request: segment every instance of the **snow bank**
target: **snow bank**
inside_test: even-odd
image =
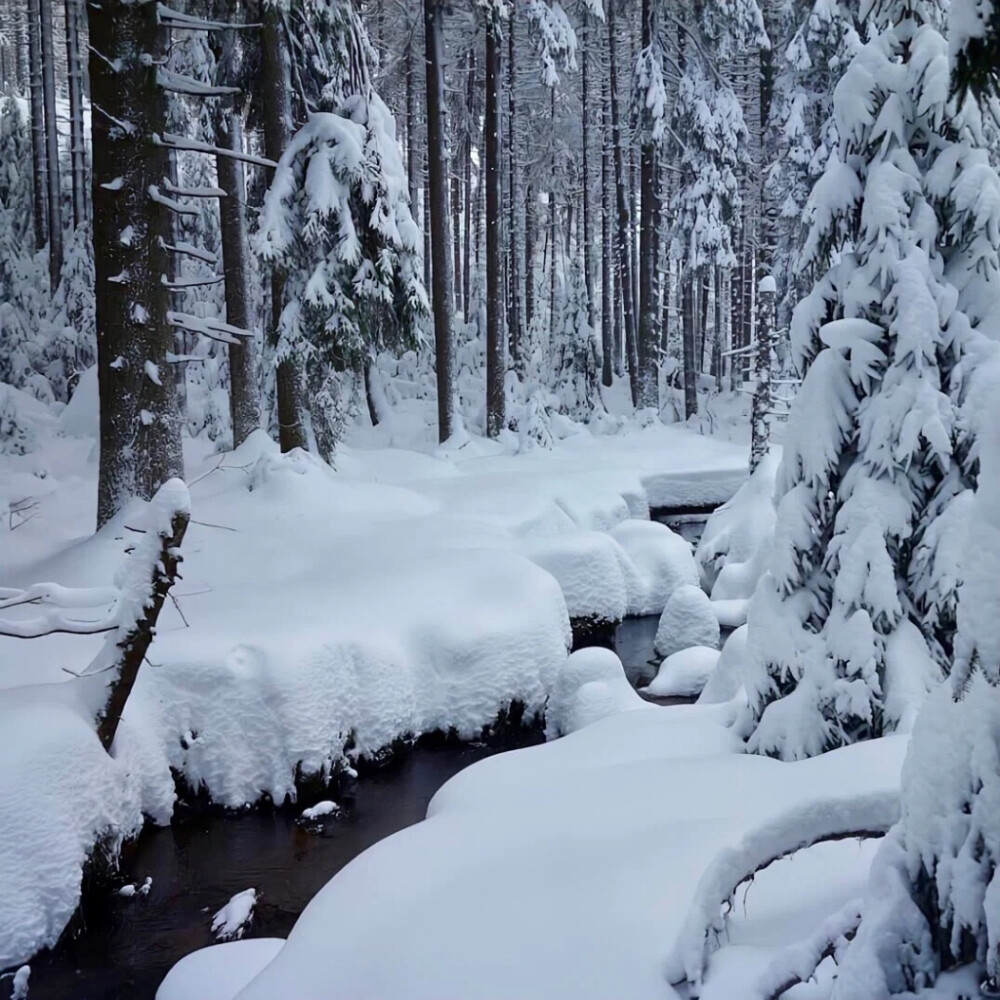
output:
[[[742,686],[744,663],[747,653],[747,643],[748,627],[742,624],[727,639],[718,658],[714,669],[711,673],[698,700],[698,704],[707,704],[727,702],[736,697]]]
[[[880,740],[795,765],[734,753],[727,709],[697,706],[618,713],[551,743],[493,757],[464,770],[437,792],[425,821],[380,842],[340,871],[308,906],[275,959],[239,994],[240,1000],[328,1000],[330,996],[388,1000],[475,996],[479,1000],[508,1000],[513,993],[524,1000],[660,1000],[672,994],[664,980],[663,958],[684,927],[702,873],[721,852],[751,842],[748,834],[801,809],[819,830],[825,800],[854,796],[866,805],[896,793],[904,740]]]
[[[628,591],[629,614],[639,616],[661,613],[670,597],[679,586],[698,583],[698,574],[690,546],[682,537],[656,521],[626,520],[613,528],[609,534],[620,545],[628,558],[624,566]]]
[[[651,708],[649,704],[640,698],[627,680],[621,661],[614,652],[600,647],[590,647],[578,651],[569,656],[559,671],[546,713],[547,734],[551,738],[566,735],[618,712]]]
[[[712,602],[696,584],[684,584],[672,592],[662,613],[654,642],[654,648],[659,654],[668,657],[677,652],[693,646],[705,646],[718,650],[720,639],[720,624]]]
[[[662,663],[655,679],[643,690],[648,694],[659,697],[697,697],[710,679],[720,657],[720,653],[717,649],[701,645],[692,645],[669,655]]]
[[[172,968],[158,989],[154,1000],[232,1000],[275,956],[284,944],[281,938],[257,938],[237,941],[204,948],[189,954]]]

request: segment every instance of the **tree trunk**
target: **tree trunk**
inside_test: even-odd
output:
[[[60,281],[63,259],[63,238],[60,166],[55,79],[55,52],[52,17],[52,0],[42,0],[40,7],[41,47],[43,78],[43,95],[45,111],[45,123],[48,197],[49,261],[50,289],[54,293]]]
[[[487,264],[486,300],[487,337],[486,378],[487,386],[486,413],[486,431],[488,437],[497,438],[503,428],[505,403],[504,392],[505,360],[504,339],[501,321],[501,311],[503,296],[500,284],[501,244],[500,163],[501,151],[500,134],[500,26],[491,22],[487,14],[486,34],[485,91],[485,166],[486,198]]]
[[[696,332],[695,284],[698,279],[697,273],[689,270],[681,275],[682,289],[682,321],[685,415],[686,420],[697,413],[697,374],[695,366]]]
[[[724,313],[722,304],[723,292],[723,269],[717,265],[714,269],[714,320],[711,365],[711,374],[716,378],[716,390],[721,391],[722,385],[723,318]]]
[[[602,252],[602,348],[603,352],[602,381],[607,388],[613,384],[613,375],[618,369],[619,362],[615,336],[617,305],[614,290],[613,240],[611,216],[612,189],[613,185],[611,145],[610,140],[610,89],[608,75],[605,71],[602,75],[602,106],[601,139],[602,151],[601,204]]]
[[[639,405],[640,395],[638,382],[639,372],[633,292],[634,282],[631,265],[631,232],[629,198],[629,180],[623,154],[621,129],[618,108],[616,4],[616,0],[610,0],[607,10],[610,68],[610,95],[618,225],[617,255],[619,262],[620,286],[622,294],[624,331],[629,370],[630,386],[633,405]]]
[[[48,243],[47,180],[48,176],[44,108],[40,13],[40,0],[28,0],[28,37],[29,77],[33,171],[33,219],[36,251],[42,249]]]
[[[456,313],[464,317],[464,311],[461,294],[462,290],[462,243],[461,234],[462,206],[460,177],[457,168],[452,173],[450,180],[450,205],[452,221],[452,232],[454,288],[454,309]],[[458,142],[458,155],[464,161],[468,160],[469,143],[467,136]]]
[[[265,5],[262,11],[263,27],[262,31],[264,60],[262,85],[265,153],[269,159],[279,160],[290,138],[292,124],[290,100],[290,85],[287,72],[287,47],[280,12],[273,7]],[[291,356],[277,360],[276,376],[277,416],[281,452],[288,452],[296,448],[309,449],[304,417],[306,403],[301,359]],[[277,351],[280,340],[280,324],[284,303],[285,278],[275,269],[271,276],[271,309],[268,338],[272,351]]]
[[[591,330],[596,330],[596,306],[594,290],[593,244],[593,233],[591,201],[590,152],[590,118],[592,113],[589,94],[590,60],[588,41],[589,32],[588,15],[585,8],[583,15],[582,32],[581,96],[582,108],[582,210],[583,250],[588,322]]]
[[[521,158],[520,127],[517,102],[516,51],[517,6],[511,5],[508,29],[508,81],[509,123],[508,132],[509,162],[510,212],[509,227],[511,244],[510,263],[509,336],[511,356],[515,369],[521,370],[521,350],[525,335],[525,279],[524,272],[525,236],[523,219],[524,205],[524,188]]]
[[[74,228],[84,224],[87,218],[86,183],[86,148],[83,117],[83,69],[80,51],[79,0],[65,0],[66,44],[70,121],[70,148],[73,214]]]
[[[524,258],[525,302],[525,320],[526,328],[530,328],[535,310],[535,259],[537,236],[537,196],[533,185],[529,185],[526,190],[525,203],[525,254]]]
[[[245,210],[246,190],[242,162],[230,157],[216,156],[216,166],[219,186],[227,195],[220,200],[220,231],[225,281],[226,316],[229,324],[248,330],[253,327],[250,293],[249,246]],[[228,346],[230,377],[230,410],[233,434],[233,447],[237,448],[260,424],[259,399],[255,368],[253,339],[246,338]],[[226,120],[220,113],[216,122],[216,144],[243,154],[242,119],[240,113],[231,113]]]
[[[773,278],[767,274],[760,282],[758,300],[756,371],[751,423],[752,433],[750,469],[752,473],[768,453],[770,441],[770,412],[773,405],[771,359],[775,321],[776,286]]]
[[[637,406],[641,408],[658,408],[656,268],[656,231],[659,224],[660,209],[657,187],[657,160],[655,143],[648,131],[644,129],[640,154],[640,236],[639,259],[639,327],[637,349],[638,372],[637,385]],[[642,42],[644,49],[652,43],[652,14],[650,0],[643,0],[642,21]]]
[[[462,309],[466,322],[470,321],[471,302],[472,226],[472,158],[467,144],[463,165],[464,185],[464,211],[463,215],[464,227],[463,237],[464,247],[464,266],[462,272]],[[475,120],[475,96],[476,68],[474,50],[470,49],[467,62],[467,118],[470,123]]]
[[[180,424],[174,384],[167,361],[169,292],[162,279],[169,269],[165,244],[169,231],[165,211],[147,195],[151,186],[161,184],[168,171],[167,149],[150,141],[152,134],[163,134],[166,115],[166,95],[156,84],[156,60],[164,57],[163,33],[158,25],[155,4],[134,4],[125,0],[104,0],[88,6],[91,88],[93,107],[93,184],[96,315],[100,409],[100,455],[98,493],[98,526],[112,518],[134,495],[148,500],[166,480],[183,475]],[[134,127],[127,133],[114,123],[125,121]]]
[[[433,263],[432,273],[438,400],[439,441],[443,442],[450,438],[454,429],[454,369],[450,305],[453,300],[450,238],[447,199],[448,168],[444,118],[445,100],[443,20],[445,9],[444,0],[424,0],[428,177],[430,228]]]

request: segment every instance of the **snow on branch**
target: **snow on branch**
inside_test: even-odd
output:
[[[168,311],[167,316],[168,325],[190,332],[202,335],[214,340],[229,344],[239,344],[242,338],[253,338],[253,332],[224,322],[217,319],[203,318],[191,314]]]
[[[159,87],[168,92],[197,97],[205,97],[228,96],[240,93],[240,88],[228,86],[219,86],[206,84],[194,78],[173,72],[161,67],[157,69],[156,82]]]
[[[222,283],[225,279],[223,275],[213,275],[200,278],[196,278],[172,280],[168,279],[166,275],[161,275],[161,283],[170,290],[182,290],[191,288],[212,286]]]
[[[250,23],[224,22],[204,19],[173,9],[160,2],[157,6],[157,15],[159,23],[164,27],[176,30],[209,31],[252,29],[261,27],[261,23]]]
[[[756,982],[753,994],[754,1000],[779,1000],[782,995],[796,985],[809,981],[815,974],[820,964],[828,957],[838,958],[846,944],[853,939],[861,922],[862,910],[862,901],[856,898],[828,918],[812,935],[779,952],[772,960]]]
[[[161,189],[176,197],[197,198],[227,198],[226,192],[220,188],[211,186],[204,186],[186,187],[173,184],[169,179],[165,179]]]
[[[179,242],[176,244],[169,244],[161,240],[162,247],[169,252],[191,256],[208,264],[215,265],[217,262],[217,256],[209,251],[200,248],[193,244],[186,242]]]
[[[710,955],[716,950],[719,937],[723,932],[733,896],[739,885],[774,862],[805,848],[827,841],[882,836],[899,818],[899,792],[894,790],[806,803],[792,809],[746,834],[737,846],[725,848],[718,854],[702,876],[668,964],[668,978],[673,984],[690,983],[690,997],[700,996],[702,979]]]
[[[269,168],[275,168],[278,164],[273,160],[212,145],[208,143],[169,133],[161,135],[153,133],[152,140],[154,144],[181,151],[201,152],[217,156],[223,156],[239,160],[257,166]]]
[[[156,185],[150,185],[148,189],[148,193],[151,199],[158,204],[177,214],[191,216],[197,216],[201,214],[198,208],[184,204],[161,193],[160,188]]]

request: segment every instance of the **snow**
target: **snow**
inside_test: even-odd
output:
[[[698,699],[698,704],[708,704],[726,702],[737,696],[742,686],[747,644],[748,626],[742,625],[734,630],[726,640],[713,670]]]
[[[695,646],[703,646],[718,650],[720,639],[720,623],[712,602],[700,588],[693,584],[685,584],[673,591],[661,615],[653,647],[660,654],[669,658],[673,653]]]
[[[211,929],[217,940],[226,941],[242,938],[252,920],[258,897],[255,888],[249,888],[234,895],[212,918]]]
[[[313,821],[328,816],[334,815],[341,810],[337,803],[331,800],[323,800],[302,811],[301,819],[308,821]]]
[[[119,727],[113,758],[103,753],[64,666],[79,671],[101,650],[101,637],[60,635],[24,642],[0,637],[0,838],[0,964],[20,962],[57,937],[78,901],[82,864],[96,838],[107,830],[113,844],[139,829],[143,815],[166,824],[175,806],[174,770],[221,805],[240,807],[268,795],[278,802],[295,795],[295,774],[323,772],[408,735],[453,727],[464,738],[475,738],[514,698],[524,702],[529,716],[543,711],[567,660],[569,606],[589,613],[660,612],[677,584],[698,582],[689,544],[665,527],[638,518],[694,475],[704,496],[721,501],[746,473],[744,448],[700,437],[681,428],[656,425],[606,438],[579,433],[550,450],[518,454],[476,439],[447,457],[421,435],[409,443],[431,451],[383,447],[371,431],[338,448],[336,472],[302,452],[284,455],[259,431],[234,453],[209,453],[210,443],[186,441],[193,518],[184,540],[182,576],[163,612],[156,637]],[[62,432],[33,454],[0,456],[0,494],[34,499],[35,516],[5,538],[0,586],[22,588],[41,580],[106,591],[136,535],[133,508],[93,536],[96,464],[87,440],[96,431],[96,378],[89,371],[62,416]],[[619,704],[625,689],[606,678],[573,699],[570,725]],[[588,552],[610,576],[597,587],[580,574]],[[104,615],[108,607],[80,608],[79,617]]]
[[[555,742],[490,758],[461,772],[440,790],[429,807],[427,820],[377,844],[338,873],[309,905],[275,959],[239,994],[240,1000],[318,1000],[332,996],[358,996],[379,1000],[475,995],[480,1000],[507,1000],[516,968],[516,994],[526,1000],[605,1000],[612,996],[657,1000],[677,995],[664,980],[664,960],[678,945],[685,956],[696,926],[702,873],[723,871],[712,859],[739,858],[732,875],[755,857],[762,830],[783,829],[790,818],[800,817],[807,835],[823,833],[842,819],[883,823],[893,817],[905,739],[894,737],[836,751],[817,759],[793,764],[735,753],[726,708],[691,706],[619,712]],[[815,926],[847,901],[837,898]]]
[[[155,1000],[232,1000],[275,956],[285,943],[281,938],[253,938],[215,945],[192,952],[172,968],[158,989]]]
[[[694,697],[699,695],[710,679],[721,655],[718,649],[702,645],[692,645],[671,654],[662,662],[656,677],[644,690],[647,694],[659,697]]]

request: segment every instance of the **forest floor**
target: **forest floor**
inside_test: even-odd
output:
[[[91,723],[74,703],[71,671],[81,670],[101,646],[101,637],[57,636],[31,641],[0,639],[0,968],[19,962],[57,938],[79,900],[82,864],[100,834],[132,835],[146,818],[168,823],[175,803],[175,774],[227,807],[294,796],[300,774],[335,769],[347,754],[372,753],[401,736],[442,729],[473,737],[515,698],[539,714],[567,656],[570,615],[618,620],[628,614],[658,613],[678,583],[698,583],[690,547],[668,529],[648,521],[649,507],[712,506],[729,498],[745,478],[746,448],[659,423],[604,437],[579,432],[547,450],[513,454],[509,446],[467,437],[440,449],[414,440],[424,451],[390,448],[372,432],[356,435],[339,451],[335,472],[304,453],[282,456],[262,433],[234,453],[216,454],[207,441],[188,442],[187,465],[193,505],[182,574],[125,714],[112,760],[100,750]],[[0,457],[1,502],[19,508],[4,529],[0,587],[14,587],[48,579],[72,586],[107,586],[120,566],[141,510],[130,509],[93,536],[96,484],[95,414],[85,386],[56,419],[39,415],[36,445],[27,455]]]

